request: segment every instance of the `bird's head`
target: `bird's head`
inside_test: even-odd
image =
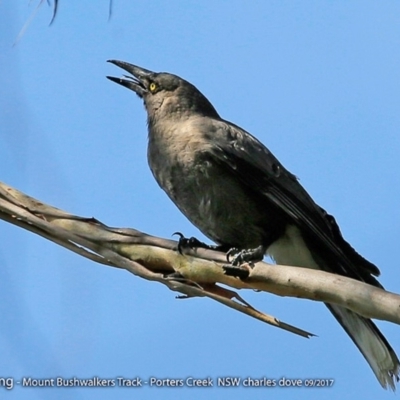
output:
[[[107,76],[107,78],[132,90],[143,100],[150,120],[153,119],[170,117],[177,118],[184,117],[190,114],[201,114],[212,117],[218,117],[216,110],[203,94],[193,85],[180,77],[169,73],[157,73],[126,62],[113,60],[108,61],[122,68],[130,74],[119,78]]]

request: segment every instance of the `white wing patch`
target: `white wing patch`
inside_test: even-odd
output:
[[[267,253],[277,264],[302,267],[316,269],[320,269],[313,258],[304,241],[298,228],[294,225],[288,225],[284,235],[267,248]]]

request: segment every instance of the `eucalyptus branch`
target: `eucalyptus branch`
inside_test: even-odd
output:
[[[181,255],[177,250],[177,242],[152,236],[131,228],[112,228],[93,218],[86,218],[74,215],[46,204],[0,182],[0,219],[35,233],[95,262],[108,266],[124,269],[141,278],[162,283],[172,290],[184,294],[178,298],[208,297],[229,307],[269,324],[305,337],[314,336],[308,332],[285,323],[274,317],[256,310],[235,292],[226,288],[226,286],[236,289],[252,289],[280,295],[333,303],[352,310],[365,317],[385,320],[400,324],[400,296],[349,278],[316,270],[288,266],[272,265],[262,262],[258,263],[250,272],[249,279],[243,280],[226,275],[222,267],[226,264],[226,258],[224,253],[206,249],[188,249]]]

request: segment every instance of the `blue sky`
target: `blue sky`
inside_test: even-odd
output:
[[[109,225],[134,228],[169,239],[176,230],[203,238],[158,188],[148,168],[146,158],[146,116],[140,100],[133,93],[105,79],[106,75],[120,76],[121,71],[105,60],[120,59],[157,71],[174,72],[195,84],[213,103],[221,115],[256,135],[301,182],[317,202],[335,216],[346,239],[362,254],[380,267],[382,284],[390,291],[399,292],[400,176],[398,162],[400,151],[400,2],[364,1],[212,1],[114,1],[113,17],[108,21],[108,0],[83,3],[60,0],[59,14],[50,28],[51,9],[44,4],[17,45],[12,45],[38,2],[4,0],[0,2],[0,180],[50,204],[81,216],[94,216]],[[290,398],[307,399],[393,398],[391,394],[382,390],[361,354],[322,304],[252,292],[239,293],[256,307],[318,335],[309,341],[263,324],[206,299],[176,300],[175,294],[164,287],[94,263],[16,227],[0,221],[0,355],[0,377],[66,378],[113,377],[201,378],[230,376],[260,378],[334,378],[334,386],[328,389],[169,388],[115,389],[0,389],[11,399],[124,399],[177,398],[185,396],[194,399]],[[392,346],[400,353],[400,327],[380,321],[379,325]]]

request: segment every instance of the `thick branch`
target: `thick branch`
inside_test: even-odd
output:
[[[326,272],[303,268],[258,263],[245,281],[225,275],[222,266],[226,263],[225,254],[206,249],[188,250],[183,256],[176,251],[176,242],[151,236],[133,229],[111,228],[92,218],[82,218],[42,203],[0,182],[0,218],[6,221],[42,236],[87,258],[106,265],[125,269],[132,273],[145,279],[161,282],[173,290],[182,293],[187,297],[206,296],[228,306],[265,322],[308,338],[310,333],[294,327],[256,310],[235,293],[215,284],[220,283],[236,289],[255,289],[283,296],[296,297],[332,303],[348,308],[366,317],[385,320],[400,324],[400,296],[352,279]]]

